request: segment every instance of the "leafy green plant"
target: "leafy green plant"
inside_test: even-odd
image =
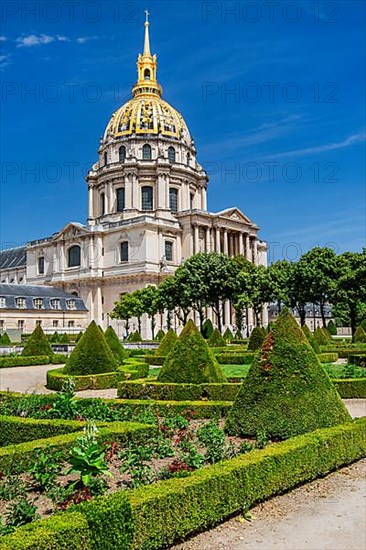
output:
[[[188,469],[192,469],[191,470],[200,468],[205,462],[205,458],[202,454],[198,452],[194,445],[191,443],[185,446],[186,452],[182,453],[180,460],[183,463],[187,465]]]
[[[90,481],[88,487],[92,496],[96,496],[105,494],[108,488],[108,484],[106,480],[100,477],[94,477],[90,479]]]
[[[57,457],[46,453],[41,449],[37,454],[34,462],[28,470],[28,471],[36,482],[38,486],[42,491],[50,487],[61,470],[61,464],[57,461]]]
[[[75,488],[74,483],[64,486],[56,484],[50,487],[45,491],[45,495],[56,505],[60,505],[64,503],[75,492]]]
[[[243,454],[244,454],[251,451],[255,448],[254,444],[249,442],[245,440],[240,445],[240,453]]]
[[[209,463],[213,464],[223,459],[225,436],[223,429],[219,428],[214,422],[210,422],[198,430],[197,435],[198,439],[206,448],[206,458]]]
[[[157,457],[161,459],[164,458],[169,457],[174,455],[174,450],[171,443],[169,439],[162,436],[159,436],[154,442],[154,452]]]
[[[57,398],[53,404],[52,408],[50,412],[51,416],[62,419],[74,419],[77,414],[77,403],[75,399],[75,383],[73,379],[69,377],[65,381],[60,392],[57,393]]]
[[[269,444],[269,440],[265,429],[260,429],[262,430],[258,430],[256,436],[256,447],[260,449],[262,449],[267,445]]]
[[[37,508],[33,501],[22,497],[18,499],[9,506],[6,510],[5,519],[6,517],[6,526],[14,529],[14,528],[30,523],[40,517],[37,513]]]
[[[13,500],[14,498],[23,496],[26,494],[27,490],[25,483],[16,475],[9,475],[3,477],[0,482],[0,499],[8,501]]]
[[[107,462],[105,460],[105,455],[107,448],[105,445],[99,443],[96,436],[98,431],[95,425],[90,422],[88,422],[84,429],[84,434],[77,439],[75,446],[71,449],[70,454],[69,462],[71,466],[67,473],[79,473],[83,485],[88,486],[92,478],[102,475],[113,476],[109,471]]]

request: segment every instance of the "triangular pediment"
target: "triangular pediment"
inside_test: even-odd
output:
[[[77,222],[70,222],[59,232],[55,235],[53,239],[54,241],[77,238],[85,235],[89,233],[88,229],[83,225]]]
[[[234,208],[229,208],[219,212],[215,215],[236,221],[243,222],[249,224],[253,224],[253,223],[248,217],[243,214],[239,208],[233,207]]]

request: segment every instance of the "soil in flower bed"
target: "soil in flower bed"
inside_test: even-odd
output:
[[[262,448],[269,443],[264,433],[258,433],[256,441],[228,436],[223,432],[223,421],[195,420],[191,410],[184,415],[156,419],[159,429],[157,436],[144,445],[121,446],[116,441],[102,441],[95,433],[95,442],[102,451],[102,459],[105,465],[105,472],[90,476],[89,481],[82,480],[81,473],[70,473],[70,464],[57,453],[49,453],[40,450],[28,471],[20,475],[14,475],[10,472],[0,473],[0,511],[2,522],[0,526],[0,534],[11,532],[15,527],[52,514],[69,506],[92,498],[96,495],[131,489],[174,477],[185,477],[197,469],[250,451],[256,447]]]

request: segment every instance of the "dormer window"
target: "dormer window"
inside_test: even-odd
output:
[[[0,297],[0,308],[2,309],[6,308],[6,298],[4,297]]]
[[[58,299],[52,299],[50,302],[51,308],[55,310],[59,310],[61,309],[60,300]]]
[[[74,300],[67,300],[66,305],[67,303],[67,309],[70,310],[76,310],[76,301]]]
[[[16,299],[16,304],[17,308],[21,309],[25,309],[26,307],[26,302],[25,298],[21,297],[17,298]]]
[[[41,298],[34,298],[33,302],[35,310],[36,309],[43,309],[43,299]]]

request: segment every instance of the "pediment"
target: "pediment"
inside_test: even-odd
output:
[[[248,224],[252,224],[251,220],[246,216],[237,208],[230,208],[228,209],[227,209],[217,213],[218,216],[227,218],[228,219],[235,221],[242,222]]]
[[[81,224],[74,222],[70,222],[58,233],[55,236],[53,240],[55,241],[62,240],[73,239],[87,235],[89,232],[86,227]]]

